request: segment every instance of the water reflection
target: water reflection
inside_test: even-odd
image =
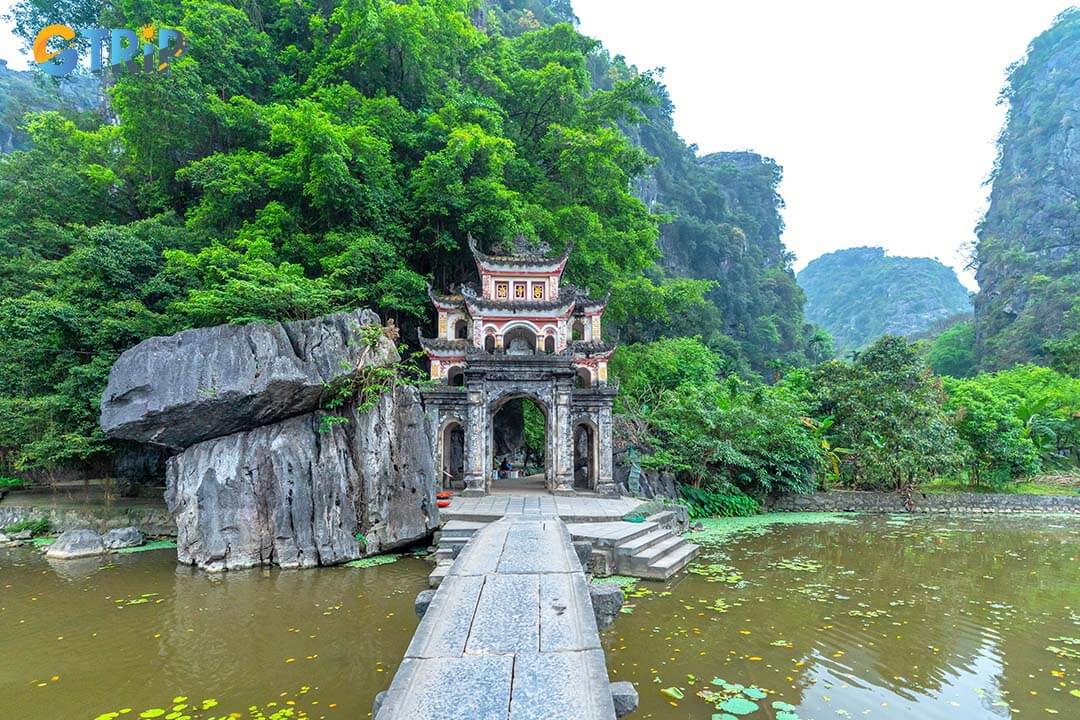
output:
[[[20,661],[0,664],[0,694],[4,699],[3,717],[85,719],[131,707],[135,716],[149,707],[171,709],[179,696],[197,712],[205,699],[212,707],[193,716],[202,718],[238,712],[247,719],[250,705],[269,713],[287,706],[310,717],[367,717],[374,694],[387,686],[416,625],[411,602],[426,585],[427,563],[412,558],[369,569],[334,568],[297,571],[250,570],[212,575],[176,565],[174,553],[163,551],[66,562],[47,562],[38,552],[0,549],[0,656]]]
[[[616,677],[635,681],[642,693],[641,718],[711,718],[717,709],[696,696],[714,676],[728,683],[763,688],[768,694],[746,718],[792,718],[771,705],[789,703],[800,718],[848,717],[981,719],[1053,715],[1080,717],[1080,671],[1078,660],[1046,650],[1051,638],[1080,636],[1080,563],[1080,518],[1049,522],[1036,518],[866,518],[844,525],[806,525],[757,530],[709,548],[699,560],[704,574],[691,574],[669,587],[642,585],[646,592],[604,637],[610,667]],[[687,697],[679,702],[659,692],[674,685]]]

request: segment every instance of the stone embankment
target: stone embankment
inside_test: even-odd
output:
[[[1080,495],[1056,496],[981,493],[916,493],[913,497],[915,513],[1080,513]],[[843,512],[898,513],[908,512],[902,496],[893,492],[849,491],[836,490],[805,495],[783,495],[764,508],[776,512]]]
[[[380,324],[374,312],[360,310],[304,321],[193,329],[165,338],[150,338],[124,353],[113,367],[102,402],[101,428],[112,437],[168,447],[173,452],[166,469],[168,512],[175,518],[179,561],[213,571],[258,566],[307,567],[340,563],[420,540],[438,525],[430,434],[417,391],[400,386],[361,408],[351,396],[331,411],[327,403],[367,368],[390,366],[400,360],[391,340],[383,335],[364,341],[361,328]]]

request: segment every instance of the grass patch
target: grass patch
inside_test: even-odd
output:
[[[357,568],[367,568],[390,564],[398,561],[402,557],[397,554],[384,554],[359,559],[344,563],[344,567]]]
[[[640,580],[634,577],[619,575],[612,575],[601,577],[593,577],[591,582],[596,585],[613,584],[618,586],[625,590],[632,588],[637,585]]]
[[[157,550],[174,549],[177,547],[177,543],[172,540],[160,539],[162,540],[152,540],[140,546],[121,548],[114,551],[120,554],[130,554]]]
[[[56,537],[37,537],[30,540],[32,546],[36,548],[48,546],[52,544],[56,541]]]
[[[26,479],[0,475],[0,490],[11,489],[21,489],[31,484]]]
[[[49,519],[43,517],[41,518],[25,519],[12,524],[4,528],[4,532],[9,535],[28,530],[34,537],[48,535],[52,527]]]
[[[855,522],[851,513],[803,512],[769,513],[745,517],[707,518],[699,521],[704,526],[704,530],[688,532],[685,536],[693,542],[701,544],[717,544],[742,534],[762,534],[772,527],[782,525],[823,524],[843,524]]]
[[[966,493],[1024,495],[1065,496],[1077,495],[1080,489],[1061,484],[1033,481],[1023,481],[1011,482],[993,486],[981,485],[970,485],[964,480],[953,478],[939,478],[920,485],[918,489],[923,492],[930,494]]]

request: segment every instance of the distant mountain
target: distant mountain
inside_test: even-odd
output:
[[[1028,361],[1051,364],[1067,372],[1080,373],[1080,139],[1080,8],[1071,8],[1060,15],[1052,27],[1033,40],[1023,61],[1012,66],[1003,96],[1009,103],[1007,123],[998,140],[999,156],[994,172],[988,212],[980,226],[974,256],[980,291],[975,298],[976,360],[980,369],[993,370]]]
[[[24,132],[19,129],[27,112],[56,110],[79,123],[80,116],[95,113],[101,104],[100,84],[95,76],[79,75],[56,81],[37,71],[19,71],[8,68],[6,61],[0,60],[0,152],[9,152],[26,147],[29,141]]]
[[[897,257],[887,256],[881,247],[859,247],[828,253],[811,262],[798,274],[797,279],[806,296],[806,318],[824,327],[833,337],[837,351],[857,349],[886,334],[905,336],[923,332],[951,317],[971,311],[970,296],[952,269],[931,258]]]

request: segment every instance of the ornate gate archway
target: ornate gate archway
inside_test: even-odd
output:
[[[577,490],[614,495],[611,446],[611,408],[616,389],[607,384],[607,364],[615,345],[601,341],[601,318],[606,302],[591,299],[582,291],[559,283],[568,254],[555,258],[515,255],[483,255],[469,238],[481,277],[480,289],[467,285],[451,296],[428,292],[439,314],[439,337],[420,339],[430,361],[434,386],[423,391],[427,411],[440,434],[449,418],[457,419],[463,430],[463,479],[448,481],[462,486],[463,494],[475,495],[489,493],[496,468],[492,423],[497,412],[509,399],[527,397],[539,405],[545,417],[545,485],[551,493],[575,493],[575,428],[584,427],[587,435],[584,479]],[[461,327],[472,328],[470,338],[459,338]],[[436,447],[444,447],[443,437],[438,437]]]

